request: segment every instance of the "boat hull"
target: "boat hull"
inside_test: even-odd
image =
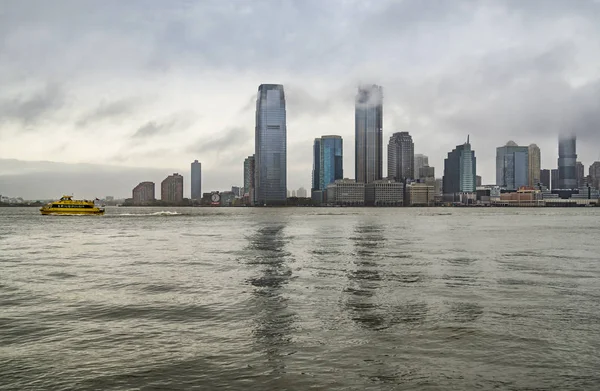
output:
[[[87,210],[64,208],[51,208],[45,209],[41,208],[40,211],[42,215],[104,215],[104,209],[94,208],[89,209],[91,210]]]

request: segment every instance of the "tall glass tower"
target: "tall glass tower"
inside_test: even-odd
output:
[[[398,181],[406,181],[406,179],[414,179],[414,144],[412,138],[408,132],[397,132],[392,135],[389,141],[388,148],[388,178]]]
[[[375,85],[369,86],[360,86],[356,97],[355,106],[355,178],[357,182],[369,183],[382,178],[383,121],[382,106],[383,93],[382,92],[382,87]]]
[[[576,146],[576,138],[573,134],[572,136],[560,136],[559,139],[558,149],[559,154],[558,163],[558,189],[577,189],[577,180],[576,163],[577,159]]]
[[[474,192],[476,189],[476,161],[475,152],[471,149],[471,145],[468,138],[465,144],[457,146],[454,150],[448,153],[448,157],[445,159],[444,164],[443,190],[444,194],[451,194],[465,192]]]
[[[518,190],[520,187],[529,185],[529,147],[519,146],[513,141],[509,141],[505,146],[497,148],[496,163],[496,185],[508,190]]]
[[[328,184],[332,183],[338,179],[343,179],[343,142],[341,136],[329,135],[331,136],[322,136],[320,144],[320,159],[319,190],[326,190]]]
[[[321,138],[315,138],[313,148],[313,164],[312,181],[312,185],[311,190],[314,191],[320,190],[320,180],[321,148]]]
[[[257,205],[276,205],[285,203],[287,194],[286,135],[287,136],[285,99],[283,85],[273,84],[263,84],[259,86],[257,99],[256,112],[255,145],[255,200]]]
[[[196,160],[191,163],[191,200],[199,200],[202,198],[201,185],[201,163]]]

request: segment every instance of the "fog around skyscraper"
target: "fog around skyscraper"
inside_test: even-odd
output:
[[[446,153],[469,133],[478,156],[478,172],[488,184],[495,180],[495,148],[511,138],[523,145],[535,143],[542,149],[542,168],[555,169],[558,160],[557,135],[565,129],[578,134],[577,157],[587,167],[598,158],[599,86],[600,3],[591,1],[550,0],[477,2],[445,1],[432,6],[426,1],[328,2],[322,1],[274,2],[270,0],[247,2],[56,2],[4,1],[0,13],[0,144],[0,159],[70,163],[83,180],[72,180],[58,173],[63,185],[76,193],[93,188],[102,180],[104,193],[127,195],[140,180],[156,181],[173,172],[187,173],[194,158],[202,162],[203,189],[225,189],[242,184],[241,162],[254,152],[256,86],[266,82],[285,85],[287,109],[288,188],[310,187],[313,139],[324,134],[338,134],[347,141],[344,156],[347,177],[354,176],[355,97],[358,85],[377,84],[385,91],[383,110],[383,139],[387,141],[394,131],[410,131],[417,151],[428,156],[440,174]],[[83,164],[156,169],[162,173],[157,177],[136,177],[125,185],[92,177],[99,170]],[[0,193],[12,182],[12,194],[33,197],[26,177],[41,174],[25,162],[16,172],[0,160]],[[387,173],[387,159],[383,159],[383,173]],[[257,23],[258,18],[277,23]]]

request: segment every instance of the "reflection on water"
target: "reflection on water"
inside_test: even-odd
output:
[[[287,240],[284,233],[285,224],[267,225],[259,227],[255,234],[249,237],[249,244],[247,248],[247,264],[256,267],[256,275],[248,279],[248,283],[253,287],[250,311],[253,315],[254,326],[253,333],[260,350],[265,354],[269,366],[273,372],[282,372],[285,368],[283,357],[290,353],[282,350],[290,344],[294,321],[296,314],[288,308],[288,300],[282,293],[282,287],[288,283],[292,275],[292,270],[287,264],[290,254],[284,250]]]

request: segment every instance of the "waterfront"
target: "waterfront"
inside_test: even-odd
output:
[[[600,283],[600,269],[597,238],[600,234],[600,208],[179,208],[108,208],[105,216],[40,216],[36,208],[0,208],[0,363],[0,389],[105,390],[143,389],[336,390],[558,389],[563,390],[596,389],[600,381]]]

